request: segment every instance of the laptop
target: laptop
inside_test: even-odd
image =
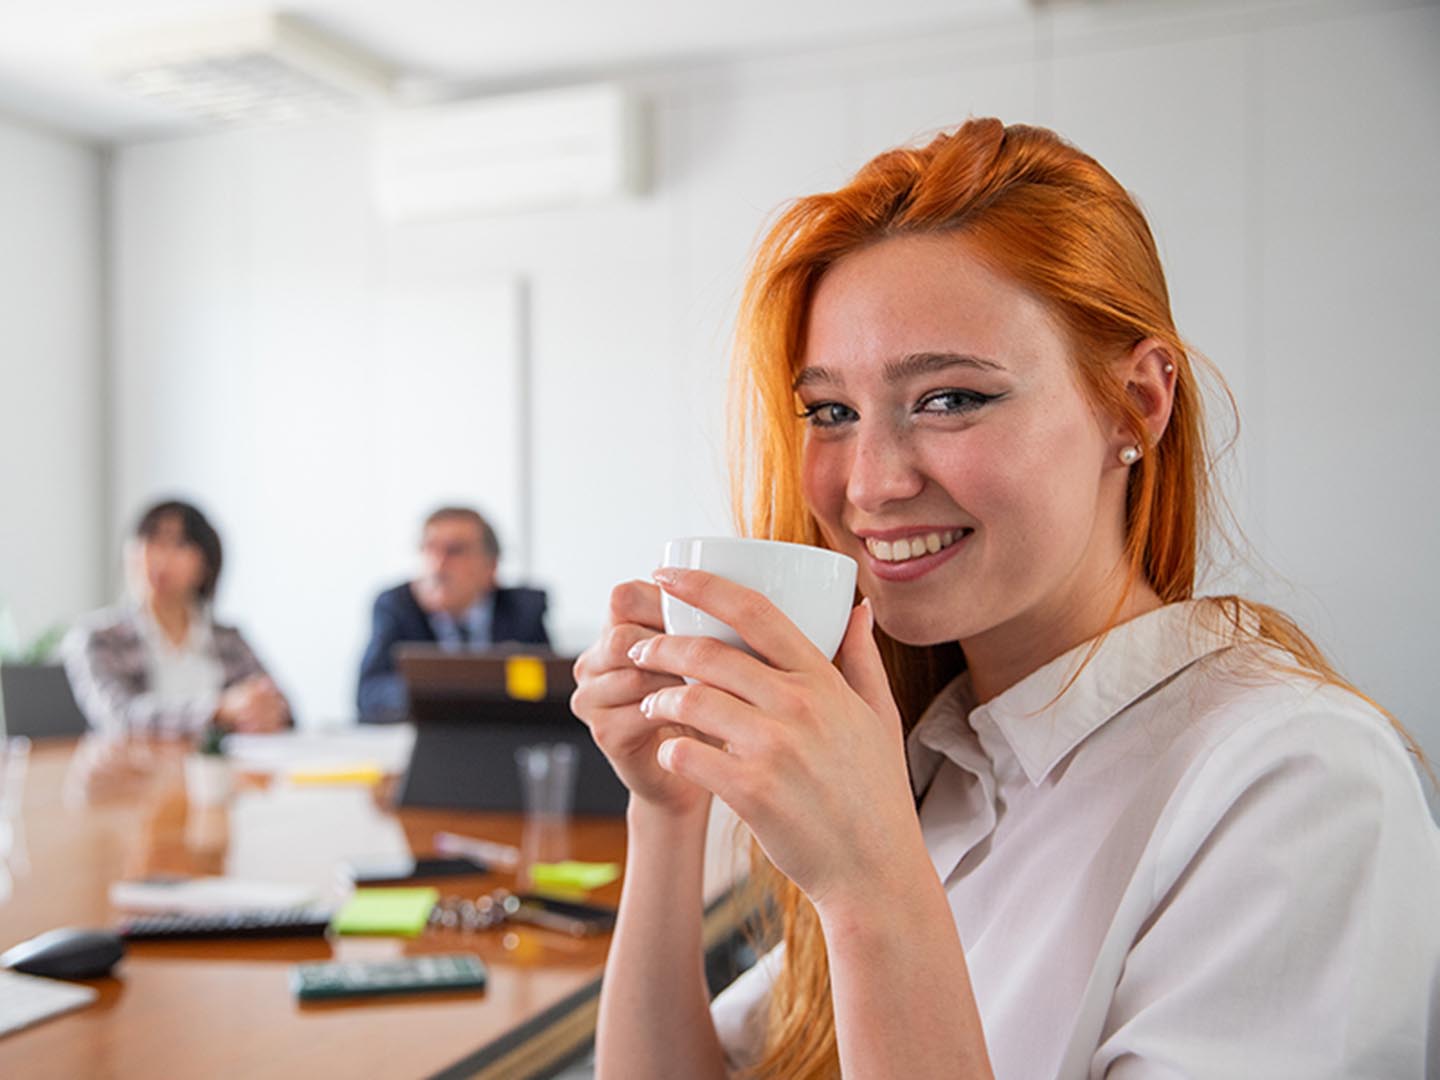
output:
[[[577,749],[577,780],[572,812],[578,815],[622,816],[628,803],[628,793],[594,743],[586,726],[570,712],[574,659],[541,650],[518,651],[512,648],[482,652],[446,652],[433,645],[405,644],[395,650],[396,666],[406,684],[416,736],[409,767],[399,792],[400,806],[519,812],[523,807],[515,751],[524,744],[569,742]]]
[[[84,734],[89,726],[74,697],[64,667],[58,664],[31,664],[0,663],[0,719],[4,720],[2,734],[35,738],[70,737]]]

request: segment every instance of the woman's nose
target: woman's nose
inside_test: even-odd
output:
[[[924,486],[924,479],[903,439],[891,432],[881,429],[872,429],[867,432],[860,432],[855,443],[846,490],[848,501],[860,510],[878,511],[888,504],[912,498],[920,493]]]

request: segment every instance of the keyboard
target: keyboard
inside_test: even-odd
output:
[[[324,936],[333,916],[333,911],[315,907],[303,907],[271,911],[230,911],[176,914],[150,914],[122,919],[115,930],[126,940],[250,939]]]

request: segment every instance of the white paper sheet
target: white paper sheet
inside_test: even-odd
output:
[[[98,997],[98,992],[92,987],[0,969],[0,1036],[25,1028],[46,1019],[87,1005]]]
[[[350,728],[317,732],[286,732],[266,735],[234,734],[224,739],[224,748],[232,763],[241,771],[281,776],[296,771],[339,771],[375,767],[388,774],[400,774],[408,766],[415,735],[413,725],[400,724],[369,728]]]
[[[242,910],[247,911],[276,911],[301,906],[316,899],[316,890],[302,885],[249,880],[229,877],[202,877],[171,882],[125,881],[113,883],[108,891],[111,905],[122,911],[193,913]]]

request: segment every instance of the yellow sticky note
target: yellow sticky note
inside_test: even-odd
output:
[[[539,890],[588,891],[610,883],[620,877],[620,866],[616,863],[598,863],[574,861],[563,861],[554,863],[534,863],[530,868],[531,881]]]
[[[539,658],[528,656],[517,656],[506,659],[506,689],[508,696],[514,699],[528,701],[539,701],[544,699],[546,694],[546,675],[543,662]]]
[[[430,888],[357,889],[331,922],[332,928],[342,934],[417,936],[425,929],[430,913],[439,897],[438,889]]]
[[[289,780],[295,785],[316,786],[334,785],[339,786],[351,785],[374,786],[383,779],[383,773],[377,765],[366,764],[334,769],[302,769],[292,770],[288,775]]]

